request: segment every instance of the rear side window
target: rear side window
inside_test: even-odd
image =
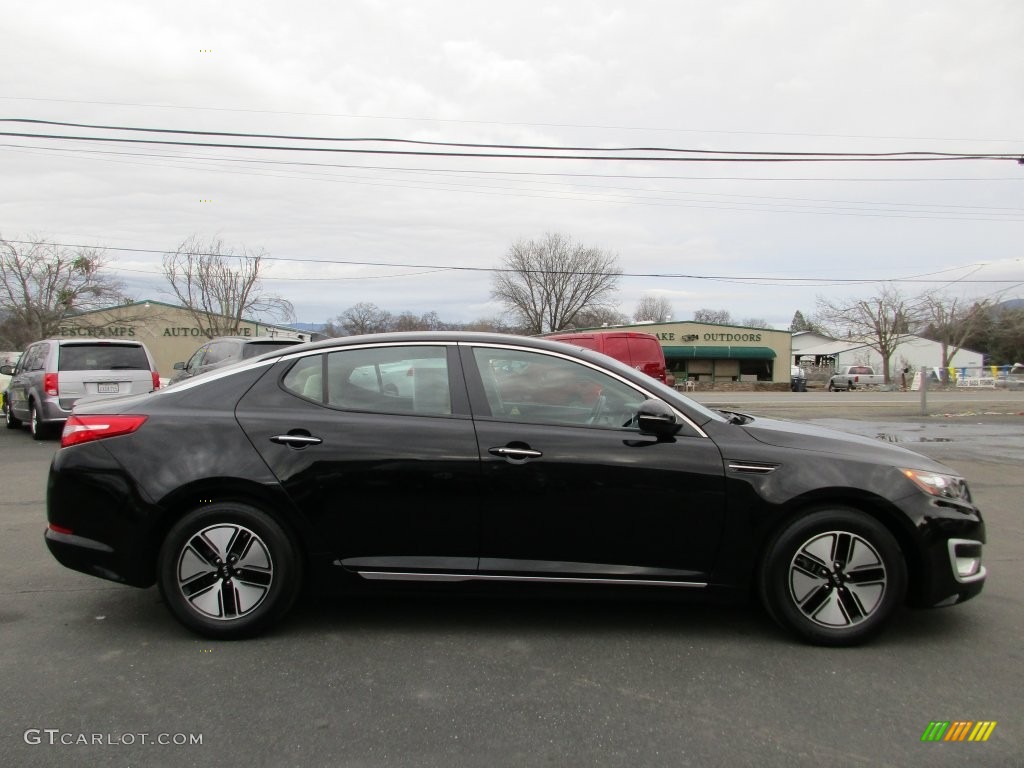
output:
[[[424,415],[445,416],[452,414],[446,348],[438,346],[408,347],[385,347],[334,351],[325,356],[319,355],[300,359],[285,376],[282,382],[286,389],[298,395],[339,409],[386,413],[412,413]]]
[[[125,370],[150,370],[149,362],[143,346],[134,345],[101,345],[65,345],[60,348],[58,371]]]

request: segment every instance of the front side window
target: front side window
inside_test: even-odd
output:
[[[563,358],[536,352],[475,347],[473,353],[492,417],[506,421],[568,425],[635,428],[636,409],[647,397],[644,393],[594,368]]]
[[[187,370],[193,371],[203,364],[204,358],[208,349],[208,345],[203,345],[191,356],[186,365]]]
[[[236,345],[231,342],[214,342],[209,345],[203,363],[205,365],[214,365],[220,363],[230,357]]]

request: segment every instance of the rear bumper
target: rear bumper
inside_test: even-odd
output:
[[[94,576],[117,582],[142,587],[149,585],[140,579],[137,574],[132,574],[118,558],[113,548],[101,542],[75,535],[57,532],[48,528],[45,533],[45,542],[50,552],[57,561],[66,567]]]

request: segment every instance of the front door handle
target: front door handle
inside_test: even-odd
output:
[[[531,458],[537,458],[543,455],[541,451],[536,450],[524,447],[496,447],[488,449],[490,454],[514,460],[523,460]]]
[[[322,443],[322,439],[307,435],[286,434],[271,437],[270,440],[275,443],[287,445],[297,448],[303,448],[310,445],[317,445]]]

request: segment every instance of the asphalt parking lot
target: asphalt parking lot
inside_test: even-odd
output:
[[[857,393],[697,394],[710,405],[818,422],[905,444],[952,465],[967,477],[988,525],[988,583],[981,597],[952,609],[904,613],[876,643],[857,649],[820,649],[800,644],[779,631],[757,607],[569,600],[542,601],[427,596],[306,602],[273,634],[245,642],[215,643],[187,633],[167,613],[156,590],[135,590],[65,570],[51,558],[43,543],[46,471],[57,443],[32,441],[28,434],[0,430],[0,465],[4,472],[0,505],[0,666],[3,763],[8,765],[157,766],[536,766],[1024,766],[1023,592],[1024,393],[932,396],[932,413],[921,416],[913,393]],[[996,721],[985,743],[921,741],[930,721]]]

